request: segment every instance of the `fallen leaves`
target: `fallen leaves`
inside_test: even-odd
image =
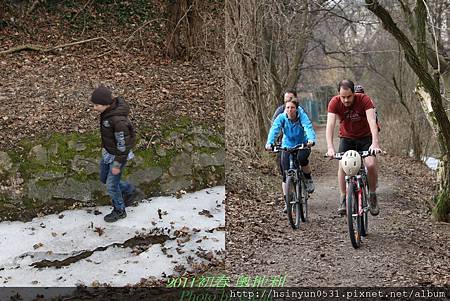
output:
[[[104,233],[104,229],[106,228],[99,227],[95,227],[95,228],[94,232],[98,233],[99,236],[102,236]]]
[[[213,216],[210,212],[209,210],[204,209],[200,212],[198,212],[199,215],[203,215],[209,218],[212,218]]]
[[[157,211],[159,219],[162,219],[162,215],[163,216],[168,214],[167,211],[162,211],[161,209],[157,209],[159,210]]]
[[[88,100],[92,90],[92,83],[102,79],[105,83],[114,87],[114,94],[123,95],[131,107],[132,120],[138,128],[152,127],[156,134],[168,117],[178,119],[182,117],[188,117],[194,121],[215,124],[219,121],[223,126],[225,109],[223,94],[215,89],[222,91],[223,82],[215,70],[218,62],[201,65],[181,65],[176,62],[160,66],[143,53],[132,58],[125,53],[112,53],[109,60],[85,60],[86,54],[81,46],[79,58],[56,57],[49,62],[42,62],[35,59],[37,57],[51,57],[45,54],[24,53],[5,57],[3,61],[7,65],[0,67],[0,75],[3,79],[0,99],[6,99],[0,110],[0,136],[0,149],[8,149],[14,147],[22,139],[55,132],[64,133],[76,132],[83,133],[97,129],[96,116],[89,108]],[[104,70],[122,70],[120,78],[105,78]],[[173,110],[167,103],[168,96],[177,102],[177,110]],[[19,60],[18,56],[29,59],[27,64],[25,60]],[[139,78],[139,83],[136,87],[136,78]],[[204,110],[206,102],[208,110]],[[150,108],[153,114],[148,114]]]
[[[43,243],[36,243],[38,244],[34,244],[33,247],[35,250],[43,246]]]

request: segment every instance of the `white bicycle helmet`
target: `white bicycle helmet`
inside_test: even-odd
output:
[[[350,150],[345,152],[340,162],[342,168],[347,176],[352,176],[356,175],[361,167],[361,158],[358,152],[357,152],[353,150]]]

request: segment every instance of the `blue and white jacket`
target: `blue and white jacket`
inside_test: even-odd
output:
[[[270,129],[268,136],[266,145],[273,145],[281,129],[283,132],[282,147],[290,148],[302,143],[307,143],[308,140],[312,141],[316,144],[316,135],[312,123],[309,118],[305,111],[299,106],[297,110],[297,121],[293,121],[288,118],[287,113],[283,113],[277,116]]]

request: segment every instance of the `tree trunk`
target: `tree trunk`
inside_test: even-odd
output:
[[[256,0],[241,1],[233,0],[229,0],[226,4],[227,43],[226,56],[227,79],[232,80],[233,94],[227,94],[227,130],[235,132],[242,136],[238,139],[245,141],[245,146],[250,146],[253,152],[259,152],[259,149],[264,146],[267,136],[267,128],[265,122],[265,101],[262,81],[261,60],[263,55],[261,41],[261,25],[262,15],[261,4]]]
[[[169,17],[169,31],[166,38],[167,55],[172,58],[177,58],[181,56],[186,56],[189,49],[193,46],[194,42],[195,29],[198,25],[195,19],[199,17],[193,12],[197,9],[196,6],[195,0],[180,0],[176,1],[169,1],[167,9]]]
[[[432,99],[429,93],[422,87],[418,86],[416,90],[416,94],[422,107],[433,130],[438,139],[437,140],[441,155],[439,159],[440,161],[438,168],[437,178],[439,186],[439,190],[436,199],[436,205],[433,211],[435,218],[440,221],[450,221],[450,166],[449,167],[450,149],[446,137],[450,136],[450,127],[442,128],[439,124],[439,120],[434,111],[432,105]]]
[[[442,97],[440,93],[440,88],[439,79],[429,73],[425,57],[419,57],[427,54],[423,51],[426,39],[423,29],[418,29],[416,33],[416,44],[418,48],[418,53],[414,48],[408,38],[398,27],[387,10],[379,4],[377,0],[366,0],[367,8],[375,14],[382,22],[385,30],[391,33],[394,38],[398,41],[405,53],[405,59],[419,79],[419,82],[415,91],[422,108],[436,136],[440,151],[440,158],[441,162],[438,167],[438,176],[439,188],[436,200],[436,205],[433,211],[434,217],[441,221],[450,221],[450,197],[449,193],[450,183],[449,165],[450,151],[450,122],[445,111]],[[415,13],[416,17],[421,19],[416,20],[418,27],[423,27],[425,23],[424,16],[427,17],[421,10],[425,9],[422,0],[418,0]]]
[[[420,139],[419,134],[415,126],[415,122],[413,121],[412,120],[410,124],[411,132],[411,137],[414,160],[419,161],[421,161],[422,151],[422,147]]]

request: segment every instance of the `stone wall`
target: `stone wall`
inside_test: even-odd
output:
[[[36,141],[24,141],[18,149],[0,153],[0,218],[26,220],[42,213],[53,213],[64,209],[77,207],[110,204],[105,187],[99,180],[99,161],[101,156],[100,139],[98,132],[66,135],[56,134]],[[225,155],[223,135],[223,129],[213,129],[205,125],[193,126],[186,122],[182,125],[175,125],[148,138],[144,137],[140,138],[134,151],[136,157],[127,163],[123,178],[129,180],[145,192],[147,197],[172,194],[181,190],[190,191],[198,190],[209,186],[224,185],[224,161]]]

